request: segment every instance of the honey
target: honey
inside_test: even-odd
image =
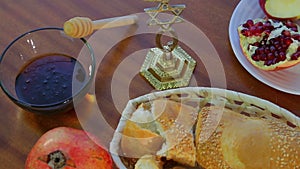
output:
[[[48,54],[38,57],[27,64],[22,68],[16,79],[15,85],[16,93],[20,100],[26,103],[33,105],[45,105],[59,103],[67,100],[72,98],[72,93],[80,90],[84,85],[86,81],[86,75],[83,66],[75,59],[69,56],[63,54],[51,53],[53,54]]]

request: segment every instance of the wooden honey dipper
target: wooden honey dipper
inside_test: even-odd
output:
[[[75,38],[81,38],[89,35],[93,33],[94,30],[110,28],[118,27],[128,25],[135,24],[138,18],[136,15],[127,15],[129,16],[125,16],[110,18],[93,21],[89,18],[85,17],[75,17],[69,20],[64,23],[64,32],[68,35]]]

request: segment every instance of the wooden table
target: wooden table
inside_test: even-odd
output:
[[[0,30],[0,51],[3,51],[8,44],[17,36],[29,30],[40,27],[53,26],[62,26],[65,21],[75,16],[86,16],[92,19],[99,19],[143,12],[144,8],[156,5],[142,0],[129,1],[113,0],[106,1],[102,0],[50,0],[21,0],[23,1],[2,0],[0,3],[0,15],[1,19]],[[173,0],[172,3],[185,3],[187,7],[182,16],[202,30],[210,40],[219,54],[224,67],[226,78],[226,88],[259,97],[270,101],[289,110],[300,117],[300,96],[285,93],[274,89],[262,83],[249,74],[240,64],[236,58],[231,48],[228,36],[228,26],[233,10],[240,0],[213,0],[209,1],[203,0],[187,0],[185,1]],[[2,91],[0,91],[0,110],[1,114],[0,123],[0,168],[18,169],[23,168],[28,153],[39,137],[49,129],[60,126],[67,126],[77,128],[83,128],[74,110],[67,113],[47,116],[34,114],[23,111],[10,101]],[[120,112],[116,113],[112,113],[117,110],[112,97],[111,90],[112,77],[116,67],[119,65],[121,60],[125,58],[136,50],[144,48],[148,48],[154,45],[151,41],[155,35],[146,35],[127,38],[121,41],[115,46],[113,46],[105,57],[96,71],[95,84],[95,89],[96,99],[100,109],[112,128],[116,127]],[[127,90],[130,99],[153,91],[153,89],[142,77],[137,74],[132,80]],[[204,72],[200,62],[194,73],[200,78],[196,78],[198,86],[210,86],[209,80]],[[126,104],[127,100],[122,100],[122,104]],[[122,87],[122,81],[118,84]],[[223,87],[217,85],[213,87]]]

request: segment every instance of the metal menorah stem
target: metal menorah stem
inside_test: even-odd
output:
[[[160,28],[159,32],[156,35],[156,48],[152,48],[148,53],[145,60],[140,72],[145,78],[155,89],[159,90],[163,90],[167,89],[180,87],[188,85],[194,69],[196,65],[196,61],[181,48],[178,45],[178,37],[175,30],[171,26],[178,23],[185,22],[180,16],[184,9],[186,8],[185,5],[170,5],[169,2],[171,0],[144,0],[150,2],[159,2],[158,7],[146,8],[145,11],[150,17],[148,21],[148,26],[159,26]],[[158,16],[162,13],[171,13],[170,20],[161,20]],[[172,40],[165,45],[162,44],[162,36],[169,34]]]

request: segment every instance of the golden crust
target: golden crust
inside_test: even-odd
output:
[[[168,160],[172,160],[171,159],[181,164],[193,167],[197,166],[196,165],[196,148],[194,144],[194,139],[192,134],[191,133],[187,133],[183,138],[175,144],[174,145],[169,143],[167,146],[168,147],[167,156],[166,156]],[[167,140],[172,140],[172,134],[171,134],[167,136]]]
[[[197,152],[197,163],[207,169],[223,168],[224,169],[230,168],[230,167],[225,161],[224,163],[224,158],[221,149],[221,139],[223,126],[221,125],[219,126],[220,118],[221,116],[222,118],[223,111],[224,109],[212,107],[206,107],[208,108],[203,108],[199,114],[198,113],[198,118],[196,126],[195,136],[195,140]],[[217,127],[219,127],[218,130],[217,131]]]
[[[270,132],[271,130],[271,135],[270,146],[272,150],[272,152],[270,155],[271,162],[270,163],[270,168],[289,168],[296,169],[300,168],[300,132],[299,127],[297,128],[293,128],[278,120],[276,120],[266,119]]]
[[[197,162],[206,169],[215,168],[224,169],[228,168],[237,169],[256,169],[279,168],[293,168],[300,165],[299,157],[300,155],[300,131],[295,128],[292,128],[277,119],[261,119],[242,115],[225,108],[215,107],[204,107],[198,115],[198,120],[196,128],[196,136]],[[209,129],[214,128],[213,132]]]
[[[155,100],[153,103],[153,107],[152,111],[155,116],[158,124],[161,129],[161,134],[165,136],[166,142],[166,156],[168,160],[171,159],[181,164],[182,164],[194,167],[196,164],[196,147],[195,149],[193,134],[191,133],[197,117],[198,112],[192,107],[176,102],[168,100]]]
[[[160,124],[162,132],[165,132],[171,129],[174,129],[179,127],[175,125],[181,125],[186,132],[192,131],[191,130],[195,123],[197,118],[198,113],[196,109],[190,106],[177,102],[164,99],[158,99],[153,102],[152,107],[152,112],[157,122]]]

